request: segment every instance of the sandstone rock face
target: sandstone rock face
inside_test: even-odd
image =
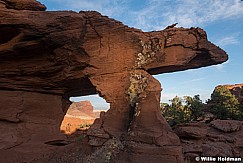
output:
[[[37,1],[33,0],[0,0],[0,6],[4,7],[8,9],[23,10],[41,11],[45,11],[46,9],[46,7],[42,4]]]
[[[228,88],[233,95],[235,95],[240,103],[243,104],[243,84],[237,84],[233,85],[223,85],[227,87],[225,88]]]
[[[212,127],[213,127],[224,132],[232,132],[239,131],[241,128],[243,123],[242,121],[232,120],[216,120],[211,122]]]
[[[229,120],[216,120],[211,122],[211,123],[207,125],[204,123],[195,123],[187,124],[186,126],[182,125],[178,126],[174,129],[180,138],[183,147],[184,157],[185,155],[185,160],[196,163],[195,157],[200,156],[211,156],[215,157],[219,156],[224,157],[243,157],[242,142],[243,142],[242,133],[243,135],[242,123],[241,121]],[[198,135],[196,136],[195,131]],[[202,134],[198,134],[199,132]]]
[[[67,114],[71,115],[75,115],[73,114],[75,113],[72,112],[78,111],[82,113],[86,114],[90,116],[93,116],[93,107],[91,103],[89,102],[91,101],[81,101],[79,102],[73,102],[70,106],[68,110]],[[75,114],[76,116],[78,116],[78,114]]]
[[[151,74],[179,71],[222,63],[227,60],[227,55],[224,51],[207,40],[206,32],[199,28],[192,28],[188,29],[171,27],[164,30],[153,32],[146,32],[125,26],[121,22],[111,19],[96,12],[77,12],[63,11],[57,12],[35,11],[29,10],[44,10],[45,7],[41,7],[34,0],[18,1],[1,0],[0,13],[0,68],[0,87],[1,93],[0,124],[7,132],[1,132],[1,155],[8,153],[14,154],[19,161],[31,161],[35,156],[30,148],[36,148],[35,152],[41,156],[46,150],[44,142],[48,139],[53,139],[60,136],[58,131],[61,121],[67,110],[70,96],[80,96],[98,94],[104,98],[110,105],[110,110],[102,115],[89,130],[90,144],[99,147],[94,153],[87,157],[85,161],[97,162],[97,157],[103,151],[99,161],[122,162],[183,162],[182,150],[179,139],[169,126],[161,114],[159,105],[160,101],[161,85]],[[7,154],[5,159],[11,162],[14,158]],[[30,5],[36,4],[36,8],[28,7]],[[13,125],[13,130],[8,127]]]
[[[0,102],[1,106],[0,111],[0,143],[1,141],[0,150],[0,162],[10,162],[29,161],[42,157],[40,153],[44,155],[49,153],[50,151],[54,150],[54,147],[49,147],[43,143],[47,142],[51,140],[63,139],[64,137],[60,133],[59,129],[63,114],[62,105],[62,100],[60,96],[48,94],[44,94],[32,92],[18,91],[8,91],[0,90]]]
[[[97,116],[98,115],[95,115],[93,111],[93,107],[90,101],[82,101],[78,102],[73,102],[68,109],[60,127],[61,131],[65,133],[66,134],[71,134],[75,132],[76,132],[77,129],[85,128],[85,126],[92,124]]]
[[[188,125],[178,127],[175,129],[174,130],[176,134],[180,137],[187,138],[187,137],[191,138],[200,139],[206,136],[207,132],[207,127],[203,123],[199,124],[201,123],[197,123],[195,124],[191,124],[187,126]]]

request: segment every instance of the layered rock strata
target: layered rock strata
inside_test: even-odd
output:
[[[49,149],[44,142],[54,139],[60,139],[58,129],[70,103],[69,96],[82,96],[94,94],[98,94],[110,104],[110,110],[95,121],[88,133],[91,145],[98,147],[94,153],[87,156],[86,161],[95,162],[103,161],[118,162],[183,162],[182,150],[179,139],[162,116],[159,109],[161,84],[151,75],[179,71],[222,63],[227,60],[227,55],[224,51],[207,40],[206,32],[199,28],[190,28],[190,29],[170,27],[160,31],[146,32],[125,26],[120,22],[93,11],[76,13],[71,11],[44,11],[45,7],[33,0],[10,1],[6,0],[0,0],[0,94],[0,100],[1,106],[0,110],[1,142],[0,153],[6,156],[3,160],[12,161],[31,161],[44,154]]]
[[[217,157],[226,158],[241,158],[242,160],[243,154],[243,139],[242,137],[243,131],[242,127],[243,123],[242,121],[230,120],[215,120],[208,124],[202,123],[193,123],[185,125],[181,125],[177,126],[174,130],[175,132],[180,138],[183,148],[184,155],[187,162],[196,163],[195,157],[201,157],[205,156],[217,158]]]

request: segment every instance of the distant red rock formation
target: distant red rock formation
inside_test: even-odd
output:
[[[91,103],[89,102],[91,101],[85,100],[87,101],[74,102],[70,105],[69,110],[76,110],[81,111],[81,112],[89,115],[93,115],[93,107]]]
[[[63,133],[67,134],[71,134],[75,132],[78,129],[80,129],[80,126],[83,125],[87,124],[89,125],[93,124],[93,123],[95,119],[100,117],[100,111],[95,111],[94,113],[93,107],[90,101],[86,100],[87,101],[74,102],[71,104],[62,122],[60,129]]]
[[[228,89],[229,89],[232,94],[235,95],[238,100],[242,105],[243,103],[243,84],[236,84],[232,85],[220,85],[216,87],[224,86]]]

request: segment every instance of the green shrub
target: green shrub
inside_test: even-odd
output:
[[[186,96],[183,98],[176,96],[173,99],[169,100],[171,103],[172,104],[162,103],[161,104],[161,111],[163,115],[167,121],[170,125],[170,126],[174,126],[174,125],[183,123],[187,123],[194,120],[197,120],[198,117],[202,115],[202,109],[204,104],[202,102],[199,95],[195,95],[194,97]]]
[[[93,124],[87,123],[82,123],[84,124],[80,124],[79,128],[82,129],[88,127],[89,127]]]
[[[207,102],[211,104],[210,111],[210,112],[215,115],[218,119],[228,119],[239,120],[243,120],[243,113],[239,101],[238,103],[238,99],[231,93],[229,89],[228,89],[224,86],[218,86],[211,95],[211,99]]]

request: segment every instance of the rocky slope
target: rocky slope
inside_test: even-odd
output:
[[[97,119],[88,132],[90,145],[98,147],[95,151],[86,157],[86,161],[95,162],[102,162],[106,161],[115,162],[183,162],[182,148],[179,139],[169,126],[159,111],[161,84],[151,75],[162,73],[178,71],[223,63],[227,60],[227,55],[224,51],[207,40],[206,32],[199,28],[192,28],[188,29],[171,27],[160,31],[146,32],[125,26],[120,22],[102,15],[96,12],[49,11],[44,11],[46,7],[34,0],[0,0],[0,68],[0,132],[0,154],[6,156],[0,158],[0,162],[33,161],[58,148],[47,146],[45,142],[57,139],[62,139],[63,135],[60,135],[59,126],[70,104],[69,97],[98,94],[104,98],[110,105],[110,110]]]
[[[190,163],[199,162],[194,159],[198,156],[227,157],[243,158],[243,136],[242,138],[243,132],[243,122],[234,120],[216,120],[209,123],[211,124],[199,123],[193,123],[185,125],[179,125],[174,129],[175,133],[179,136],[183,147],[183,151],[185,156],[185,160]]]

